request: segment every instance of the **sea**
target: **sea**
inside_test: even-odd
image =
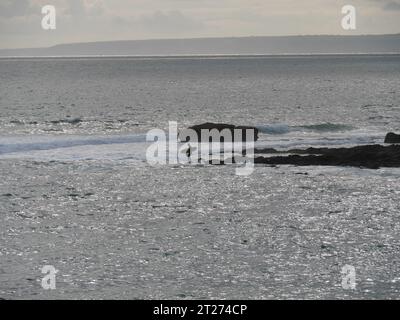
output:
[[[369,169],[346,167],[256,166],[252,175],[238,176],[234,167],[196,164],[149,164],[145,152],[152,143],[146,137],[153,128],[168,132],[169,122],[176,122],[180,129],[207,122],[257,126],[261,133],[255,147],[269,147],[278,149],[383,144],[386,132],[400,132],[400,55],[304,55],[300,56],[240,56],[0,58],[0,299],[400,299],[400,168]],[[56,269],[54,288],[46,287],[46,265]]]

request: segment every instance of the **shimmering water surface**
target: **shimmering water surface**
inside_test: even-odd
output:
[[[152,128],[168,128],[168,121],[178,121],[180,127],[209,121],[258,126],[262,132],[258,145],[283,149],[304,146],[349,146],[357,144],[382,143],[386,132],[400,130],[400,56],[326,56],[274,57],[30,59],[0,59],[0,299],[167,298],[171,299],[212,298],[257,299],[400,298],[400,209],[400,169],[365,170],[356,168],[312,167],[256,167],[254,173],[247,177],[236,176],[231,166],[173,165],[151,167],[146,161],[146,132]],[[41,286],[41,267],[51,264],[58,269],[56,290],[44,291]],[[346,264],[356,268],[356,290],[343,290],[341,270]]]

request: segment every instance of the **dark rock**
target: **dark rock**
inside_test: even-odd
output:
[[[250,141],[257,141],[259,132],[257,128],[249,126],[237,126],[228,124],[210,123],[206,123],[197,125],[187,128],[193,130],[196,132],[198,139],[199,140],[194,142],[201,142],[201,130],[211,130],[215,129],[220,132],[225,129],[228,129],[231,133],[233,141],[235,139],[234,134],[235,130],[241,130],[240,134],[242,142],[247,141],[246,130],[253,130],[253,133],[250,138]],[[182,130],[179,134],[179,140],[182,142],[189,142],[190,138],[185,135],[189,132],[186,130]],[[231,141],[224,141],[222,137],[220,142],[233,142]],[[209,142],[213,141],[209,135]]]
[[[392,132],[386,135],[384,143],[395,144],[396,144],[400,143],[400,135],[396,134]]]
[[[273,148],[264,148],[262,149],[255,149],[254,152],[256,154],[269,154],[284,153],[282,152],[281,152]]]
[[[363,146],[358,146],[350,148],[310,148],[303,150],[294,149],[286,151],[284,152],[292,154],[288,156],[257,157],[253,160],[256,164],[277,165],[320,166],[348,166],[361,167],[373,169],[378,169],[381,167],[400,167],[400,145],[383,146],[381,145],[367,145]]]

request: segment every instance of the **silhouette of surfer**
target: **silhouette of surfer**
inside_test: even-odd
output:
[[[188,159],[189,163],[191,163],[191,159],[192,151],[190,144],[189,143],[188,148],[186,151],[186,155]]]
[[[192,148],[192,147],[189,143],[188,148],[186,151],[186,155],[188,159],[189,164],[193,163],[192,162],[192,155],[194,150],[196,150],[196,148]],[[201,158],[198,158],[197,161],[197,163],[200,163]]]

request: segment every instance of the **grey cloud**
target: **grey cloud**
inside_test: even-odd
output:
[[[149,30],[155,31],[172,32],[181,32],[196,30],[203,28],[203,24],[200,22],[185,16],[182,12],[177,10],[167,12],[157,11],[151,15],[147,16],[142,16],[138,21],[138,23]]]
[[[383,9],[389,11],[399,11],[400,9],[400,0],[399,1],[391,0],[373,0],[373,2],[381,4]]]
[[[395,11],[400,10],[400,3],[392,1],[390,2],[386,4],[385,3],[384,9],[386,10]]]
[[[0,17],[9,18],[24,16],[30,15],[30,14],[34,13],[38,14],[38,8],[37,8],[31,4],[29,0],[2,0],[2,3],[0,3]]]
[[[67,14],[77,18],[87,16],[96,16],[100,15],[104,12],[103,3],[101,0],[98,0],[93,3],[89,4],[88,4],[83,0],[68,0],[67,3],[67,8],[65,12]]]
[[[83,0],[69,0],[68,3],[69,7],[68,8],[68,13],[69,13],[73,16],[80,16],[85,15],[86,11],[85,6],[83,2]]]

